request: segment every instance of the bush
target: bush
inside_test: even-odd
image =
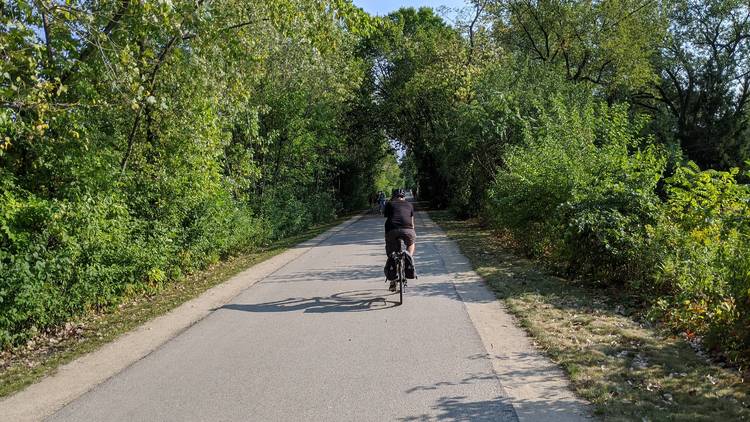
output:
[[[206,198],[186,214],[183,225],[170,227],[163,221],[151,221],[135,218],[129,213],[123,201],[109,196],[84,197],[75,202],[40,199],[31,194],[18,191],[6,190],[0,194],[0,315],[0,345],[18,344],[46,328],[60,324],[77,315],[118,304],[131,295],[155,292],[166,282],[178,279],[184,274],[203,268],[223,257],[248,250],[268,240],[271,234],[261,219],[253,218],[249,209],[239,206],[226,194]]]
[[[557,101],[550,111],[541,112],[537,125],[527,125],[524,145],[509,147],[504,156],[505,164],[488,193],[484,217],[494,225],[511,230],[531,254],[545,259],[572,276],[602,284],[621,284],[652,305],[651,313],[675,329],[703,337],[707,345],[734,359],[750,354],[750,187],[738,183],[739,169],[723,172],[712,170],[702,171],[693,163],[677,168],[672,177],[662,180],[666,155],[639,134],[643,122],[629,117],[625,106],[590,105],[574,111]],[[665,200],[656,194],[658,183],[664,183]]]
[[[750,352],[750,251],[750,188],[737,182],[738,169],[725,172],[712,170],[701,171],[694,163],[680,168],[667,181],[668,198],[663,219],[654,230],[656,240],[651,255],[658,257],[659,264],[654,277],[655,287],[661,295],[654,312],[676,328],[704,336],[708,347],[725,350],[735,357]]]
[[[664,154],[647,139],[638,135],[644,122],[630,119],[626,107],[591,103],[580,109],[569,109],[559,99],[549,112],[542,112],[537,125],[527,125],[524,145],[509,147],[504,156],[504,164],[489,192],[485,214],[489,220],[513,231],[524,244],[531,255],[544,257],[559,265],[570,275],[589,275],[598,279],[623,281],[644,275],[645,263],[633,259],[647,242],[646,227],[654,223],[658,216],[658,199],[655,189],[665,165]]]
[[[104,199],[87,198],[77,203],[43,200],[28,194],[6,192],[0,196],[0,229],[0,344],[16,343],[44,328],[61,322],[70,316],[94,307],[100,307],[117,302],[129,285],[140,281],[140,273],[150,254],[130,241],[131,221],[123,206]]]

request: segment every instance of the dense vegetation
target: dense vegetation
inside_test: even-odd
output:
[[[367,125],[366,62],[356,54],[361,38],[373,26],[368,16],[347,1],[154,1],[108,0],[63,2],[11,0],[0,4],[0,344],[13,345],[71,317],[117,304],[129,296],[155,293],[163,283],[180,280],[186,273],[329,219],[340,211],[363,206],[382,173],[390,147],[383,133]]]
[[[750,356],[750,189],[747,184],[750,155],[750,13],[747,2],[735,0],[677,0],[669,2],[608,0],[600,2],[572,1],[474,0],[452,26],[428,9],[403,9],[385,18],[386,22],[367,38],[365,54],[373,64],[375,115],[384,131],[404,146],[419,196],[464,216],[479,215],[488,223],[513,236],[522,250],[551,264],[558,272],[641,299],[649,314],[733,360]]]
[[[450,26],[430,9],[403,9],[383,18],[372,18],[346,0],[192,1],[186,2],[113,0],[56,2],[13,0],[0,3],[0,343],[11,345],[76,315],[116,304],[130,295],[150,293],[198,268],[325,220],[342,210],[362,207],[373,190],[392,188],[403,180],[422,198],[466,216],[476,216],[514,236],[525,253],[545,260],[560,272],[640,298],[651,315],[733,359],[750,355],[750,125],[750,10],[745,0],[599,1],[473,0]],[[399,142],[406,154],[398,167],[388,140]]]

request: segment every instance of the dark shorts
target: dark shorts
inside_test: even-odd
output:
[[[416,240],[416,233],[414,229],[395,229],[387,232],[385,236],[386,249],[386,253],[389,257],[392,252],[399,251],[400,248],[399,239],[403,239],[404,242],[407,248],[408,247],[414,244]]]

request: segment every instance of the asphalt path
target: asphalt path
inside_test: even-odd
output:
[[[387,420],[516,421],[516,411],[487,357],[487,351],[452,281],[454,276],[439,252],[438,244],[445,241],[445,236],[426,227],[427,215],[419,215],[416,261],[420,279],[408,285],[402,306],[396,304],[397,296],[387,290],[382,271],[384,262],[383,219],[377,216],[365,216],[290,262],[128,368],[72,402],[48,419],[55,421],[181,421],[192,420],[315,421],[383,421]]]

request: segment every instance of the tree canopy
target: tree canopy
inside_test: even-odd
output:
[[[474,0],[451,26],[429,9],[401,9],[384,18],[365,39],[364,58],[368,63],[373,114],[370,121],[405,150],[404,170],[421,198],[462,216],[475,216],[505,233],[525,254],[546,260],[558,273],[597,284],[616,286],[649,304],[651,313],[676,329],[700,333],[711,347],[737,361],[750,348],[748,293],[750,285],[750,190],[747,186],[749,161],[748,103],[750,11],[746,2],[728,0],[659,2],[639,1]]]
[[[8,0],[0,8],[0,343],[12,345],[71,317],[119,303],[128,296],[158,291],[158,286],[218,260],[292,234],[344,211],[361,209],[374,191],[407,185],[422,199],[466,217],[478,217],[510,238],[518,249],[549,264],[558,273],[636,296],[659,319],[673,328],[701,334],[711,348],[738,362],[750,349],[750,191],[747,184],[750,155],[750,8],[744,0],[474,0],[450,23],[430,8],[404,8],[383,17],[371,17],[347,0],[194,1],[147,0]]]
[[[0,4],[0,283],[0,342],[9,344],[79,313],[109,305],[231,255],[329,219],[339,211],[360,207],[375,188],[383,158],[391,151],[384,134],[356,126],[368,104],[362,99],[368,65],[358,54],[359,45],[375,26],[374,20],[347,1],[149,1],[115,0],[62,2],[13,0]]]

